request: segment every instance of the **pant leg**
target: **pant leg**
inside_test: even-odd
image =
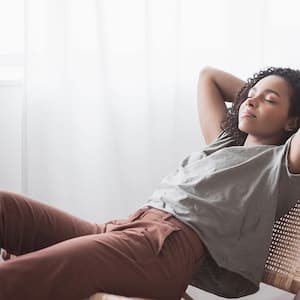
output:
[[[4,248],[7,252],[15,255],[19,255],[40,249],[71,238],[89,234],[99,233],[102,229],[100,225],[93,224],[76,217],[57,209],[34,200],[24,195],[19,194],[4,190],[0,190],[0,248]]]
[[[101,291],[127,296],[169,300],[180,299],[204,253],[200,240],[192,230],[166,213],[157,214],[152,210],[139,212],[125,222],[113,222],[106,224],[107,233],[89,235],[71,239],[37,251],[21,256],[14,260],[3,263],[0,267],[0,299],[61,300],[79,300]]]

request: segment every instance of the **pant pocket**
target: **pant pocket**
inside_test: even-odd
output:
[[[159,255],[167,238],[173,233],[182,230],[178,227],[162,222],[156,225],[153,225],[147,228],[145,228],[144,234],[146,238],[149,242],[155,255]]]
[[[98,225],[101,229],[101,233],[113,231],[118,231],[127,229],[128,227],[132,227],[133,225],[132,221],[133,222],[140,218],[144,212],[148,210],[150,208],[148,207],[143,207],[139,209],[125,219],[115,219],[107,222],[103,224],[98,224]]]
[[[132,222],[135,221],[141,217],[144,213],[145,212],[150,209],[148,206],[147,206],[140,208],[132,214],[128,216],[129,217],[125,220],[128,222]]]

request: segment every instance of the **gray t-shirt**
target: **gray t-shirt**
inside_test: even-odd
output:
[[[272,236],[272,229],[275,221],[288,212],[300,198],[300,174],[292,174],[288,169],[287,156],[292,136],[282,145],[237,146],[232,137],[223,130],[216,139],[209,145],[197,152],[193,152],[182,160],[176,170],[164,178],[144,205],[167,211],[195,230],[205,245],[209,253],[199,271],[190,284],[217,295],[228,298],[237,298],[257,292],[262,278]]]

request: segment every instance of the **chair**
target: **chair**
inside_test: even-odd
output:
[[[266,261],[264,274],[262,282],[276,287],[283,290],[296,294],[300,289],[300,214],[300,200],[298,200],[294,207],[286,214],[276,221],[273,227],[272,238],[271,244],[269,248],[269,255]],[[300,300],[300,291],[298,294]]]
[[[102,293],[98,293],[88,298],[87,300],[131,300],[129,299],[136,300],[146,300],[148,299],[136,298],[131,298],[120,296],[113,295],[111,294]],[[186,293],[184,293],[183,298],[182,296],[181,300],[194,300]],[[149,298],[148,300],[150,300]]]

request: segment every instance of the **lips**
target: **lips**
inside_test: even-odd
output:
[[[256,116],[252,113],[249,111],[244,111],[241,113],[241,117],[249,117],[256,118]]]

